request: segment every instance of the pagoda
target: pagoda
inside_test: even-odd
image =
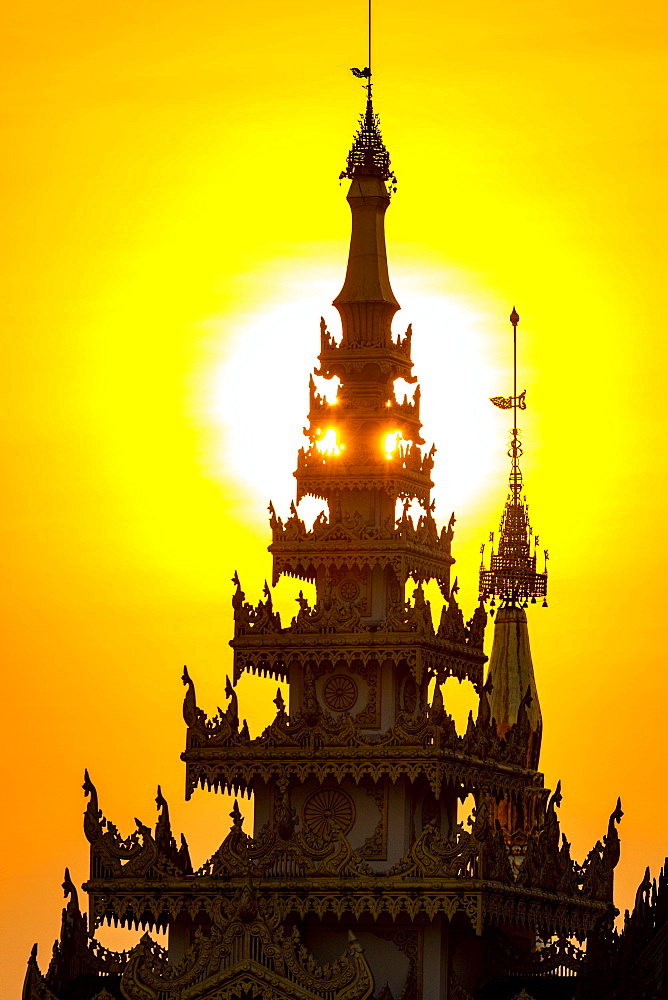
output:
[[[80,913],[77,890],[66,871],[62,930],[46,974],[40,971],[34,951],[29,962],[23,1000],[452,1000],[575,997],[586,937],[612,924],[613,872],[619,856],[619,802],[604,834],[581,865],[574,861],[559,825],[560,786],[550,793],[538,768],[542,724],[527,627],[526,605],[547,595],[547,574],[536,569],[537,552],[522,491],[517,427],[512,442],[510,483],[499,539],[480,575],[480,599],[467,622],[451,577],[454,515],[439,530],[430,491],[435,448],[426,451],[421,433],[419,385],[411,398],[395,396],[396,380],[414,384],[410,330],[395,336],[391,324],[399,306],[390,285],[383,222],[397,184],[375,115],[369,81],[366,106],[343,172],[353,224],[344,286],[334,301],[342,326],[334,335],[321,320],[317,377],[336,381],[335,398],[321,396],[311,376],[306,446],[297,455],[296,502],[309,495],[323,501],[326,509],[308,526],[294,504],[284,519],[269,505],[274,587],[285,574],[310,585],[311,598],[300,592],[294,618],[282,622],[268,586],[254,604],[234,574],[233,669],[225,687],[226,707],[210,717],[198,706],[193,678],[184,670],[186,798],[200,788],[248,796],[255,807],[252,829],[247,828],[235,800],[229,831],[205,863],[193,871],[186,840],[173,837],[167,803],[158,788],[156,823],[124,834],[103,814],[92,779],[86,772],[84,833],[90,843],[89,916]],[[277,693],[275,719],[256,737],[240,718],[235,684],[245,671],[287,683],[290,697]],[[462,735],[444,705],[441,686],[448,677],[471,681],[480,699]],[[129,952],[108,952],[93,935],[104,922],[144,930],[140,942]],[[445,603],[435,622],[424,587],[435,580]],[[495,614],[490,666],[483,650],[488,605]],[[165,949],[149,935],[154,930],[169,932]],[[523,407],[516,390],[505,406]]]

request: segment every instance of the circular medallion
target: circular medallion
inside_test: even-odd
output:
[[[327,705],[332,711],[341,712],[350,710],[358,699],[358,689],[354,680],[350,677],[343,674],[336,674],[328,679],[324,686],[323,693],[324,699]]]
[[[348,602],[353,602],[359,597],[360,591],[360,587],[356,580],[352,578],[345,578],[339,586],[339,593],[342,599]]]
[[[417,687],[414,678],[410,674],[404,683],[403,696],[403,705],[404,711],[410,714],[414,712],[417,705]]]
[[[307,800],[304,806],[303,813],[305,825],[317,836],[323,838],[327,836],[335,829],[339,829],[342,833],[347,834],[353,825],[355,815],[353,803],[349,796],[339,788],[321,788],[312,794]]]

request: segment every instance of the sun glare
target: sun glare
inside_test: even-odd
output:
[[[384,444],[385,453],[387,458],[391,458],[400,445],[406,444],[408,443],[403,437],[400,431],[395,431],[390,433],[385,437]]]
[[[316,447],[321,453],[329,455],[338,455],[343,449],[345,445],[337,443],[337,431],[333,428],[329,428],[321,439],[315,442]]]
[[[217,478],[234,477],[257,498],[272,498],[277,508],[287,509],[294,496],[293,471],[308,408],[308,380],[318,358],[319,318],[322,313],[333,336],[340,336],[340,319],[332,307],[323,308],[339,287],[336,262],[327,268],[295,260],[280,282],[272,272],[273,295],[268,294],[266,307],[259,313],[249,304],[247,312],[209,324],[212,345],[217,345],[219,362],[200,377],[207,383],[207,393],[198,385],[199,399],[208,396],[209,414],[221,430],[216,436],[216,450],[207,456],[211,474]],[[412,321],[414,371],[421,385],[421,417],[428,448],[433,440],[439,448],[433,474],[438,505],[461,511],[476,503],[491,488],[496,496],[505,470],[505,428],[488,399],[504,390],[507,383],[505,321],[507,303],[487,303],[481,294],[469,298],[444,293],[443,286],[466,287],[465,278],[428,263],[417,272],[413,267],[391,264],[393,287],[403,307],[393,324],[395,336]],[[334,454],[343,447],[332,428],[315,444],[321,453]],[[401,438],[394,432],[378,443],[388,457],[396,454]],[[317,388],[331,402],[335,397],[336,386],[316,379]],[[395,393],[413,395],[416,386],[402,383],[395,386]]]

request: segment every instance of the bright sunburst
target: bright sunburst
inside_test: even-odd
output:
[[[293,471],[297,449],[305,443],[301,433],[308,408],[308,378],[318,360],[318,320],[322,313],[335,337],[341,328],[337,312],[323,305],[331,300],[335,286],[331,276],[320,269],[294,266],[293,274],[262,310],[241,316],[230,342],[230,331],[212,321],[212,328],[228,346],[213,379],[209,413],[222,429],[216,454],[208,457],[218,475],[235,477],[254,494],[272,500],[286,510],[294,495]],[[498,491],[499,476],[504,468],[503,434],[488,399],[497,392],[505,377],[491,361],[498,349],[493,341],[500,324],[462,297],[441,290],[450,283],[448,273],[428,270],[419,274],[404,267],[392,268],[393,285],[403,307],[394,324],[396,333],[410,321],[414,328],[413,348],[414,370],[422,387],[421,412],[427,448],[433,439],[439,449],[434,469],[435,491],[441,510],[462,510],[492,485]],[[343,446],[333,428],[323,427],[316,447],[323,452],[338,453]],[[404,443],[397,431],[378,444],[390,458]],[[336,384],[316,377],[317,389],[331,401],[335,398]],[[399,400],[416,389],[399,380],[394,392]]]

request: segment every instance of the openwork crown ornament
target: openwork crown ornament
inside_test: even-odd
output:
[[[484,559],[485,545],[481,546],[481,562],[479,582],[480,596],[483,601],[490,599],[493,605],[498,597],[502,603],[526,606],[528,602],[535,603],[537,598],[543,598],[543,605],[547,607],[547,551],[544,552],[545,566],[543,573],[536,570],[538,537],[532,535],[526,502],[511,491],[506,502],[501,520],[498,547],[494,550],[494,534],[489,534],[492,545],[489,568],[485,568]]]
[[[347,158],[347,165],[340,175],[340,179],[348,178],[353,179],[360,176],[377,176],[391,183],[392,190],[396,191],[397,178],[391,168],[389,152],[384,144],[380,130],[378,115],[374,112],[372,100],[368,98],[366,105],[366,110],[360,117],[360,125]]]

